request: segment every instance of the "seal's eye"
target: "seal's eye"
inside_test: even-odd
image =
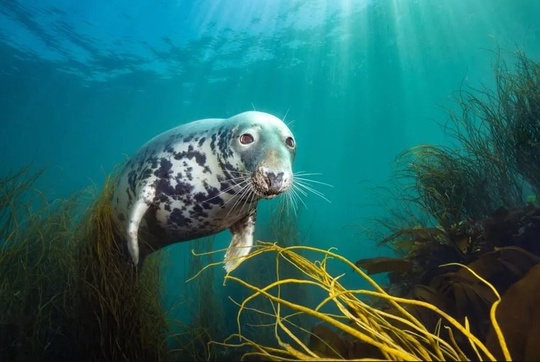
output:
[[[285,141],[287,145],[291,148],[294,148],[295,147],[295,143],[292,137],[287,137]]]
[[[254,142],[254,138],[251,134],[247,133],[243,134],[242,134],[239,139],[241,144],[248,145],[246,144],[250,144]]]

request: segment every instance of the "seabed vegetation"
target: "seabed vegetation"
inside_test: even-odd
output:
[[[147,259],[142,269],[133,268],[113,231],[114,218],[109,204],[115,171],[99,193],[88,189],[66,200],[50,201],[33,186],[43,172],[26,167],[0,181],[0,360],[238,360],[412,360],[540,360],[540,209],[536,200],[540,190],[540,64],[517,52],[515,67],[510,68],[501,60],[495,66],[496,89],[461,90],[457,98],[458,111],[448,111],[451,124],[448,129],[456,140],[456,148],[427,145],[414,147],[398,157],[397,188],[402,209],[389,209],[389,217],[378,221],[382,231],[377,241],[396,250],[397,257],[351,260],[339,254],[339,249],[324,250],[304,245],[294,219],[279,211],[271,218],[276,242],[259,242],[241,266],[225,276],[224,284],[244,289],[246,297],[231,296],[229,300],[237,306],[235,334],[224,336],[231,319],[225,310],[219,270],[222,261],[214,261],[211,239],[198,240],[187,266],[193,279],[184,285],[192,300],[181,305],[191,317],[188,325],[175,324],[161,305],[160,252]],[[332,275],[332,263],[344,265],[363,285],[366,280],[370,288],[345,288],[341,275]],[[388,283],[376,283],[370,275],[388,274]]]
[[[166,327],[164,316],[160,309],[157,266],[150,261],[141,274],[123,261],[124,255],[114,242],[111,225],[113,221],[109,204],[112,188],[112,177],[106,183],[100,195],[91,201],[94,192],[87,190],[67,200],[50,201],[32,186],[44,171],[34,171],[27,167],[12,175],[0,180],[0,273],[1,277],[0,292],[0,358],[7,361],[53,360],[154,360],[164,354],[164,344],[160,337]]]

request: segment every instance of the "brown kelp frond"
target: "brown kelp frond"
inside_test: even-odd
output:
[[[468,320],[470,331],[481,340],[485,342],[490,326],[490,308],[497,299],[497,293],[501,295],[514,283],[524,277],[531,268],[539,262],[540,258],[520,248],[506,247],[485,254],[473,262],[467,265],[468,269],[460,268],[451,263],[444,267],[439,267],[439,273],[425,280],[425,284],[411,287],[405,297],[424,301],[433,305],[460,321]],[[429,329],[434,329],[440,318],[438,314],[423,309],[412,308],[408,310]],[[460,334],[455,334],[455,338],[464,350],[469,349],[466,337]],[[496,293],[468,270],[485,279],[490,285],[496,288]],[[515,337],[511,334],[507,334],[511,342]]]
[[[249,254],[248,259],[258,257],[263,253],[274,255],[278,265],[289,264],[303,273],[301,278],[278,279],[265,287],[258,287],[230,274],[226,275],[226,280],[232,280],[251,290],[252,294],[242,301],[238,317],[239,333],[226,340],[224,344],[231,347],[248,346],[254,350],[250,354],[269,360],[359,359],[363,358],[393,360],[461,360],[465,358],[495,360],[495,358],[480,340],[470,332],[467,322],[461,323],[450,315],[431,304],[417,300],[396,297],[388,294],[372,279],[350,261],[334,252],[305,246],[280,247],[276,244],[260,243],[257,254]],[[274,310],[274,336],[276,340],[276,346],[264,345],[244,337],[241,328],[243,315],[252,310],[249,304],[258,298],[264,298],[272,303]],[[440,320],[439,331],[443,326],[451,335],[460,334],[466,336],[468,342],[472,347],[472,354],[466,356],[464,351],[453,338],[443,339],[436,330],[429,330],[408,310],[412,307],[428,310],[438,315]],[[341,285],[338,277],[331,276],[326,269],[330,259],[344,264],[372,286],[374,290],[348,290]],[[282,287],[287,285],[301,285],[318,290],[321,298],[314,307],[292,301],[282,291]],[[303,331],[290,321],[290,315],[299,313],[311,316],[329,327],[315,327],[307,341],[296,335]],[[389,312],[374,308],[363,301],[368,296],[384,300],[393,307],[393,312]],[[299,254],[299,251],[310,253],[319,260],[314,262]],[[502,335],[498,334],[502,350],[505,350]],[[284,314],[285,307],[293,311],[289,314]],[[232,339],[238,339],[239,343],[233,343]],[[479,279],[480,283],[487,283],[483,280]]]
[[[500,325],[500,332],[495,326],[490,330],[486,340],[486,344],[498,359],[502,360],[506,358],[505,353],[500,347],[498,340],[500,333],[513,337],[507,340],[508,349],[511,351],[513,359],[517,361],[535,361],[540,360],[540,351],[538,347],[539,335],[538,316],[540,316],[540,283],[540,264],[537,264],[520,280],[514,284],[503,294],[502,299],[496,311],[496,317]]]
[[[405,295],[417,284],[428,284],[435,278],[444,272],[438,265],[454,262],[469,264],[481,260],[484,255],[489,255],[496,250],[516,247],[526,253],[540,255],[540,245],[537,241],[540,228],[540,209],[531,204],[523,208],[511,209],[499,208],[490,216],[482,220],[468,220],[450,226],[446,230],[440,227],[421,227],[399,230],[383,240],[402,252],[398,259],[402,266],[409,264],[407,270],[388,267],[390,283],[388,287],[394,294]],[[365,267],[374,263],[375,271],[382,266],[376,264],[378,258],[362,260],[359,266]],[[512,263],[519,264],[519,260],[512,260]],[[518,258],[522,259],[526,256],[522,253]]]
[[[399,258],[383,257],[375,257],[373,258],[361,259],[356,261],[354,264],[360,268],[365,269],[368,275],[371,275],[388,272],[393,272],[404,273],[409,272],[412,266],[410,261],[403,259]]]

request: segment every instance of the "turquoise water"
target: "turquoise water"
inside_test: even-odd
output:
[[[157,134],[179,124],[201,118],[226,117],[251,109],[269,112],[290,122],[299,146],[294,170],[321,173],[313,179],[333,185],[317,187],[331,203],[309,194],[298,216],[301,238],[305,244],[326,248],[333,246],[352,260],[390,253],[387,249],[376,248],[362,228],[371,218],[384,215],[386,203],[375,190],[392,176],[395,156],[405,149],[420,144],[448,144],[452,141],[439,125],[448,119],[445,107],[455,107],[450,98],[462,87],[493,86],[492,70],[498,48],[505,57],[520,48],[532,59],[540,58],[540,3],[536,0],[304,0],[192,0],[130,1],[4,0],[0,1],[0,174],[9,173],[28,163],[49,168],[40,185],[52,199],[67,196],[90,185],[101,186],[112,168]],[[171,305],[180,297],[186,276],[185,263],[188,247],[186,243],[169,248],[172,263],[167,266],[165,302]],[[261,202],[257,238],[272,241],[267,218],[276,202]],[[214,248],[224,247],[228,242],[228,232],[218,235]]]

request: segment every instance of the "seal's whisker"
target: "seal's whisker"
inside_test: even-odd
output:
[[[295,171],[294,174],[297,175],[322,175],[322,173],[318,172],[299,171]]]
[[[288,126],[292,126],[295,122],[295,120],[291,120],[287,122],[286,120],[286,116],[287,117],[290,110],[290,107],[289,107],[286,112],[285,116],[284,116],[282,121]]]
[[[246,205],[251,205],[254,201],[256,195],[253,191],[253,186],[252,184],[248,184],[245,188],[242,194],[242,199],[244,199],[244,203],[240,204],[238,203],[233,206],[233,210],[236,206],[243,207]]]
[[[295,184],[310,192],[320,197],[330,203],[332,202],[328,199],[326,197],[323,193],[317,190],[310,186],[306,185],[299,181],[296,181]],[[298,190],[300,190],[299,188]]]
[[[232,174],[234,174],[244,176],[249,176],[252,174],[248,171],[243,171],[229,170],[228,172]]]
[[[294,189],[295,193],[299,193],[303,195],[303,196],[307,196],[307,192],[300,188],[299,187],[297,184],[297,183],[296,181],[293,185],[293,191]]]
[[[315,176],[321,176],[324,174],[322,173],[313,172],[301,171],[295,171],[293,175],[294,177],[298,177]]]
[[[291,201],[288,192],[284,194],[285,198],[284,202],[280,203],[279,208],[280,206],[280,212],[282,212],[285,210],[283,209],[289,210],[291,207]]]
[[[236,187],[241,187],[243,183],[249,182],[249,179],[245,179],[245,178],[239,182],[233,184],[221,191],[220,192],[219,194],[212,197],[204,201],[209,201],[214,199],[216,198],[220,198],[229,191]],[[230,202],[230,199],[224,203],[225,206],[229,200]],[[231,181],[235,179],[230,179],[227,181]],[[243,179],[241,178],[237,178],[238,180]],[[235,195],[232,196],[236,196],[236,193]]]
[[[292,213],[296,216],[297,214],[295,206],[293,202],[292,201],[291,196],[287,191],[284,196],[285,196],[285,202],[280,204],[281,210],[281,212],[285,211],[287,214],[288,215],[291,211],[292,209]]]
[[[243,186],[241,190],[237,193],[238,197],[236,198],[235,202],[227,214],[227,216],[240,205],[244,205],[247,203],[241,203],[241,201],[245,198],[243,197],[249,196],[249,192],[251,191],[252,184],[248,182],[245,186]]]
[[[306,194],[304,190],[297,188],[299,187],[293,184],[293,188],[290,189],[291,192],[293,197],[297,200],[299,200],[304,206],[307,210],[307,206],[300,195],[298,194],[300,193],[305,194],[303,195],[307,196],[307,192]]]
[[[249,174],[245,174],[247,175],[242,175],[235,177],[224,180],[227,182],[231,182],[240,180],[244,180],[248,178],[249,178]]]
[[[298,188],[297,188],[294,193],[296,197],[296,199],[300,201],[306,209],[308,208],[307,205],[299,194],[298,192]]]
[[[246,186],[237,194],[233,195],[235,196],[233,197],[227,201],[227,203],[231,203],[234,199],[234,202],[227,213],[226,216],[227,218],[231,213],[232,211],[236,209],[237,205],[239,205],[239,204],[242,199],[242,197],[245,193],[246,188],[247,190],[247,186]]]
[[[321,192],[309,185],[307,185],[304,183],[300,181],[297,181],[295,184],[302,188],[319,196],[325,196],[324,193]]]
[[[250,191],[250,197],[248,205],[256,201],[257,195],[252,184],[250,184],[249,193]]]
[[[231,190],[236,187],[238,187],[244,184],[245,183],[251,181],[248,179],[238,177],[240,178],[234,179],[230,179],[226,181],[234,181],[236,180],[238,182],[233,183],[228,187],[223,190],[222,190],[221,194],[225,193]]]
[[[234,184],[240,181],[248,180],[251,178],[251,174],[241,174],[239,175],[234,177],[228,178],[222,181],[223,182],[232,183],[233,185],[231,186],[234,186]]]
[[[243,186],[241,182],[240,184],[234,186],[240,187],[240,190],[231,196],[224,202],[223,207],[230,203],[234,201],[235,203],[239,200],[237,199],[241,199],[242,193],[247,186],[247,183],[244,185]]]
[[[224,203],[224,206],[234,200],[234,203],[231,209],[234,209],[236,205],[243,197],[246,192],[246,190],[249,186],[248,180],[245,181],[247,182],[242,182],[246,184],[244,185],[241,183],[235,186],[237,186],[241,187],[239,192],[236,193]]]
[[[225,180],[224,182],[225,182],[229,183],[229,187],[228,187],[223,191],[227,190],[228,191],[237,186],[246,182],[249,182],[250,179],[251,178],[242,176],[243,177],[239,177]]]
[[[333,185],[323,182],[310,179],[304,178],[305,177],[300,177],[295,175],[295,179],[298,180],[302,181],[300,182],[314,183],[330,187],[334,187]]]
[[[285,206],[283,206],[288,208],[286,209],[294,208],[294,204],[292,202],[291,196],[289,192],[285,192]]]
[[[292,188],[286,193],[286,197],[287,203],[291,205],[295,215],[297,214],[298,207],[297,203],[296,196],[295,192],[293,188]]]

